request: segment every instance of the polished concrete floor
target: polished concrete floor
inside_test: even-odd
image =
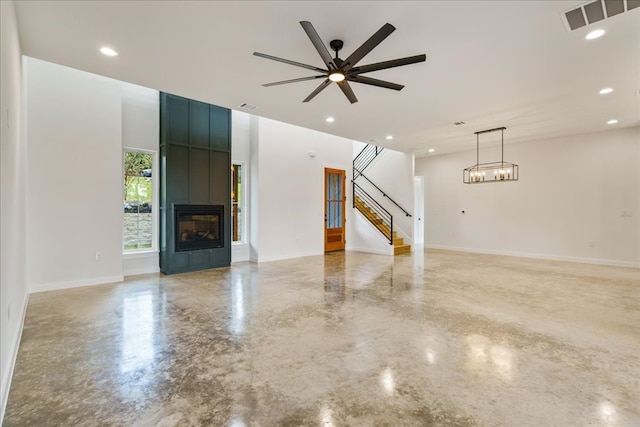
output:
[[[640,270],[429,250],[423,254],[388,257],[358,253],[341,253],[260,264],[242,263],[229,268],[169,276],[156,275],[134,276],[121,283],[34,294],[30,299],[4,423],[10,426],[174,425],[265,426],[419,425],[426,426],[640,426]]]

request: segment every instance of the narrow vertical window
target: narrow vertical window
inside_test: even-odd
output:
[[[149,250],[154,247],[153,242],[154,237],[153,226],[153,172],[153,153],[124,150],[124,196],[123,251],[132,251]]]
[[[244,198],[243,175],[243,168],[242,164],[232,164],[232,187],[231,191],[232,213],[232,242],[242,242],[244,237],[244,225],[243,208]]]

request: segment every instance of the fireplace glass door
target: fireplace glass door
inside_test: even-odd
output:
[[[176,233],[176,252],[216,248],[224,247],[223,232],[223,206],[211,205],[175,205]]]

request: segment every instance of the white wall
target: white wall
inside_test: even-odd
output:
[[[26,187],[26,145],[22,133],[22,108],[21,95],[22,87],[21,54],[14,5],[12,1],[0,1],[0,94],[0,192],[0,233],[1,237],[0,256],[0,374],[1,381],[0,394],[0,425],[4,416],[11,376],[20,339],[28,295],[28,291],[25,273],[25,242],[24,237],[26,229],[25,217],[26,213],[25,191]]]
[[[352,141],[331,135],[271,120],[259,118],[258,166],[259,178],[252,171],[253,189],[257,189],[257,206],[252,204],[252,215],[257,213],[257,218],[251,218],[258,223],[256,233],[257,260],[261,262],[289,258],[320,254],[324,253],[324,168],[332,168],[346,170],[347,184],[351,178],[352,156]],[[350,240],[349,230],[352,216],[351,195],[347,190],[346,216],[347,238],[347,248],[349,248]]]
[[[414,194],[413,190],[414,162],[414,155],[388,149],[384,149],[364,171],[364,175],[404,209],[413,215]],[[356,234],[352,238],[353,245],[362,251],[381,253],[393,253],[393,249],[380,233],[361,215],[356,213],[354,218]],[[398,236],[405,238],[405,243],[412,244],[413,238],[413,218],[409,217],[363,178],[358,178],[357,183],[393,216],[394,228]],[[354,143],[353,157],[357,156],[364,147],[365,143]]]
[[[425,205],[426,214],[425,241],[427,246],[442,248],[628,266],[640,266],[640,127],[505,146],[505,160],[520,164],[520,178],[518,182],[466,185],[462,184],[462,170],[475,162],[475,151],[423,158],[416,161],[416,175],[425,175],[426,184]],[[498,147],[480,151],[484,161],[501,158]],[[632,211],[632,217],[621,216],[621,211]]]
[[[28,146],[27,217],[27,279],[31,291],[37,291],[118,281],[123,277],[122,254],[122,169],[121,86],[117,81],[42,61],[25,57],[27,130]],[[100,260],[96,260],[96,253],[100,253]]]
[[[352,211],[352,220],[348,228],[348,249],[354,251],[387,255],[394,255],[394,248],[386,238],[373,224],[350,205],[348,208]]]
[[[122,147],[126,148],[150,151],[155,154],[155,163],[152,170],[158,171],[159,141],[159,91],[124,82],[120,82],[121,88],[122,114]],[[123,272],[124,276],[159,272],[159,254],[157,244],[153,250],[135,253],[127,253],[123,255]],[[155,235],[154,241],[157,241],[159,196],[159,181],[158,176],[155,172],[152,177],[153,181],[153,198],[156,202],[154,206],[153,221],[153,228]]]
[[[260,119],[256,116],[250,116],[249,155],[250,158],[249,171],[250,178],[248,200],[249,200],[248,219],[249,249],[250,260],[257,262],[259,258],[259,235],[258,231],[259,219],[259,170],[259,152],[260,147],[259,142]]]
[[[159,152],[159,119],[160,115],[159,108],[159,91],[144,87],[124,82],[119,82],[121,87],[122,107],[122,146],[125,147]]]
[[[249,238],[250,234],[248,216],[251,209],[250,200],[251,200],[250,185],[251,175],[250,170],[251,154],[250,150],[251,128],[251,115],[243,112],[236,111],[232,111],[232,129],[231,133],[232,141],[232,163],[243,163],[244,175],[243,188],[244,206],[242,206],[244,217],[245,226],[244,233],[244,238],[242,243],[232,243],[232,254],[231,258],[232,262],[250,261],[250,251]]]

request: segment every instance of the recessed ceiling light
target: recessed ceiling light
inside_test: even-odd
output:
[[[385,138],[385,139],[390,140],[394,139],[393,138],[393,136],[391,135],[387,135]]]
[[[427,151],[430,153],[436,152],[435,151],[435,149],[432,148]]]
[[[601,29],[597,29],[599,30],[595,30],[587,34],[585,38],[588,40],[591,40],[596,39],[600,37],[605,34],[605,31]]]
[[[599,91],[599,94],[608,94],[614,91],[613,90],[612,88],[604,88]]]
[[[107,56],[117,56],[118,54],[118,52],[111,48],[107,47],[102,47],[100,50],[101,53]]]
[[[326,122],[331,123],[335,121],[336,120],[332,117],[327,117],[326,120]]]
[[[608,121],[607,124],[611,125],[619,123],[618,122],[618,120],[616,119],[612,119]]]

